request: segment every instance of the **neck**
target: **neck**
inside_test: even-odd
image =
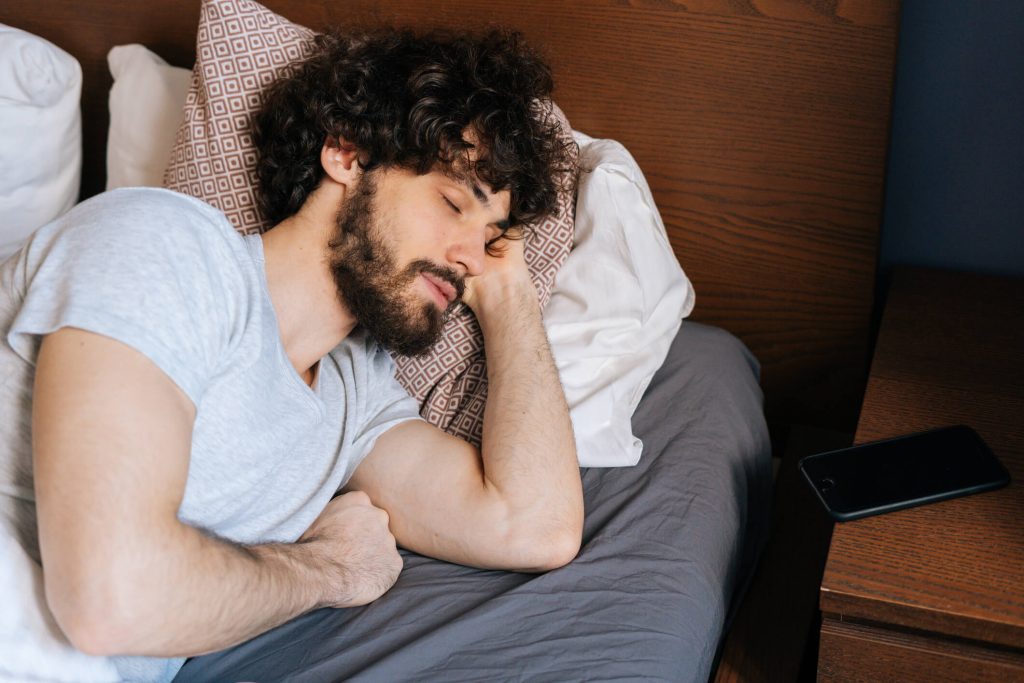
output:
[[[327,244],[333,232],[334,218],[339,201],[317,190],[308,199],[299,213],[287,219],[262,235],[268,289],[278,322],[284,348],[297,373],[309,382],[315,376],[314,369],[316,363],[348,335],[357,322],[340,299],[329,266]]]

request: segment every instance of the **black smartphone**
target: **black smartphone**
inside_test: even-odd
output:
[[[800,461],[799,468],[832,517],[839,521],[846,521],[971,494],[997,489],[1009,484],[1010,475],[977,433],[969,427],[960,425],[865,444],[806,457]]]

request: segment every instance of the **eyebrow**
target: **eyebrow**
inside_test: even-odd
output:
[[[486,207],[490,206],[488,196],[474,180],[470,175],[462,172],[455,171],[450,174],[446,174],[454,180],[462,184],[469,189],[477,200]],[[511,224],[508,219],[504,219],[495,222],[495,226],[504,231],[510,230]]]
[[[443,174],[453,181],[461,184],[471,191],[475,198],[485,206],[489,206],[489,199],[486,194],[474,180],[471,174],[461,169],[457,169],[453,167],[446,170]]]
[[[474,183],[469,177],[463,179],[463,181],[471,190],[474,195],[480,202],[486,206],[489,206],[489,199],[478,184]]]

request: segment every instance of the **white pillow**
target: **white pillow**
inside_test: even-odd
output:
[[[612,140],[596,140],[576,132],[581,149],[574,247],[557,276],[543,319],[570,408],[581,467],[633,466],[639,460],[643,443],[632,435],[631,416],[651,379],[664,360],[682,320],[693,309],[694,291],[677,261],[643,175],[625,147]],[[132,184],[160,186],[171,143],[149,144],[150,140],[173,141],[186,98],[187,84],[169,87],[172,68],[136,52],[139,78],[132,91],[145,97],[110,97],[111,131],[108,149],[108,173],[126,173],[129,167],[152,169],[152,175],[134,178]],[[115,72],[114,59],[121,47],[114,47],[109,58],[116,87],[121,78]],[[116,135],[114,120],[124,122],[123,132]],[[120,147],[115,155],[109,147],[116,142]]]
[[[34,230],[52,220],[73,206],[78,198],[81,173],[81,116],[79,106],[82,79],[80,65],[73,57],[46,40],[21,30],[0,23],[0,171],[0,262],[14,253]]]
[[[577,197],[573,250],[557,275],[551,299],[544,313],[545,325],[571,412],[581,466],[604,467],[635,465],[639,460],[643,443],[632,434],[631,417],[656,370],[661,366],[683,319],[694,309],[694,290],[675,257],[648,186],[636,162],[622,145],[612,140],[596,140],[577,132],[581,171]]]
[[[160,57],[141,45],[132,44],[113,47],[108,54],[108,65],[114,80],[109,96],[110,122],[107,151],[107,190],[132,186],[160,186],[183,114],[183,106],[191,78],[191,70],[170,66]]]

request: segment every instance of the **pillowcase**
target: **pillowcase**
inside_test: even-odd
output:
[[[261,90],[311,52],[313,31],[292,23],[251,0],[203,0],[197,38],[197,58],[184,110],[184,115],[164,178],[164,186],[199,198],[222,210],[241,233],[258,233],[270,227],[260,212],[255,197],[257,157],[251,134],[251,120],[260,105]],[[479,446],[486,398],[486,373],[482,335],[471,311],[462,304],[449,318],[439,342],[425,358],[396,357],[397,378],[420,405],[424,419]],[[567,257],[571,246],[574,191],[569,189],[559,199],[557,215],[534,226],[525,245],[525,258],[542,305],[547,303],[556,272]],[[568,142],[571,130],[553,104],[542,115],[560,117]]]
[[[545,326],[572,416],[580,465],[606,467],[637,464],[643,445],[632,433],[631,417],[657,369],[662,365],[683,318],[692,311],[695,298],[693,288],[678,262],[643,174],[629,152],[618,141],[594,139],[576,132],[580,150],[580,174],[577,194],[574,249],[558,274],[550,301],[544,313]]]
[[[4,160],[0,168],[0,262],[14,253],[34,230],[56,218],[74,205],[79,193],[82,155],[81,144],[81,116],[79,106],[82,79],[80,65],[72,56],[44,39],[21,30],[0,24],[0,159]]]
[[[237,229],[244,234],[259,233],[271,227],[259,211],[256,199],[256,153],[251,131],[251,120],[259,108],[262,90],[311,52],[314,33],[279,16],[252,0],[203,0],[197,33],[196,58],[180,126],[163,179],[164,187],[199,198],[222,211]]]
[[[114,81],[109,96],[110,121],[107,147],[106,190],[122,187],[160,185],[183,113],[181,105],[186,97],[191,78],[191,70],[170,66],[157,55],[141,45],[133,44],[112,47],[106,59]]]

